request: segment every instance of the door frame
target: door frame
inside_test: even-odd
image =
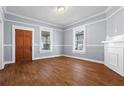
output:
[[[15,62],[15,58],[16,60],[15,55],[15,51],[16,45],[15,41],[16,37],[15,39],[15,33],[16,29],[20,29],[30,31],[32,31],[32,60],[34,60],[34,33],[35,29],[31,27],[20,26],[16,25],[12,25],[12,60],[14,64]]]

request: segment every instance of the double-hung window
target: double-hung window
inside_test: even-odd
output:
[[[73,29],[73,52],[76,52],[85,53],[86,47],[86,33],[85,26],[80,26]]]
[[[44,27],[40,27],[40,51],[43,52],[48,52],[52,51],[52,29]]]

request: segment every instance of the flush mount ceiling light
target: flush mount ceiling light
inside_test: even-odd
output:
[[[63,6],[58,6],[57,9],[58,12],[63,12],[65,9],[65,7]]]

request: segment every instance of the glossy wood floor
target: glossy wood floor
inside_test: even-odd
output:
[[[124,85],[124,78],[112,71],[103,65],[85,61],[75,59],[66,57],[55,57],[57,58],[53,58],[38,60],[31,63],[17,64],[12,64],[6,65],[4,70],[0,71],[0,85],[63,85],[61,86],[66,85]]]

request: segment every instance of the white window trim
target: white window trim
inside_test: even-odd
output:
[[[30,31],[32,31],[32,60],[34,60],[34,33],[35,29],[31,27],[20,26],[16,25],[12,25],[12,60],[14,64],[15,62],[15,31],[16,29],[20,29]]]
[[[42,31],[45,31],[50,32],[50,42],[51,42],[50,46],[50,50],[42,50],[40,45],[40,47],[39,50],[40,48],[40,53],[52,52],[53,50],[53,29],[51,28],[40,26],[39,37],[39,42],[40,40],[39,44],[39,46],[42,41],[41,38]]]
[[[80,26],[73,28],[73,52],[78,53],[86,53],[86,29],[85,25],[81,26]],[[83,50],[75,50],[75,33],[78,31],[82,31],[83,29],[84,33],[84,39]]]

